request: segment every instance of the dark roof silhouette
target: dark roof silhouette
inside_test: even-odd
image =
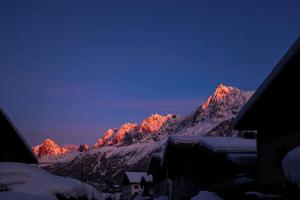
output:
[[[266,140],[271,140],[280,137],[287,132],[292,132],[298,129],[300,109],[300,86],[299,82],[300,78],[300,39],[299,37],[269,75],[263,82],[250,99],[238,114],[234,122],[236,130],[263,130],[265,134],[271,135]]]
[[[37,163],[37,160],[32,151],[30,147],[19,133],[2,109],[0,108],[0,131],[1,135],[0,144],[0,162],[19,162],[33,164]]]

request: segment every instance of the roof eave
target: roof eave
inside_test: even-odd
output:
[[[293,44],[271,72],[258,88],[251,98],[250,99],[244,106],[233,121],[234,127],[235,129],[240,130],[256,130],[257,128],[257,124],[251,124],[247,123],[247,115],[249,112],[255,105],[262,95],[272,84],[274,80],[275,80],[285,67],[286,65],[289,61],[296,53],[300,48],[300,37],[298,37],[298,38]]]

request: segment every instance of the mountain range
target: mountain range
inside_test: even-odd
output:
[[[114,185],[118,184],[122,176],[125,171],[144,171],[151,154],[155,152],[161,152],[168,136],[172,134],[192,136],[192,135],[213,136],[211,135],[238,137],[243,137],[242,133],[232,129],[232,121],[235,116],[252,95],[254,91],[243,91],[237,88],[220,84],[212,95],[194,111],[186,116],[180,116],[173,114],[164,115],[154,114],[146,118],[139,123],[126,123],[115,129],[110,129],[90,147],[86,145],[82,145],[76,150],[60,146],[51,139],[47,139],[41,144],[33,147],[33,151],[38,157],[44,168],[55,174],[80,179],[88,183],[93,185],[101,191],[105,192],[109,192]]]

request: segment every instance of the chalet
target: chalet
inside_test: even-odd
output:
[[[280,185],[284,185],[286,181],[282,169],[281,162],[287,152],[300,145],[300,130],[299,126],[300,122],[298,115],[300,112],[300,96],[298,95],[299,87],[298,83],[299,77],[300,55],[300,37],[292,46],[279,62],[273,70],[256,91],[247,103],[238,114],[234,122],[236,130],[255,131],[257,135],[257,144],[260,182],[265,186]]]
[[[255,158],[256,152],[256,144],[255,140],[229,137],[209,137],[187,136],[173,136],[168,139],[165,151],[163,155],[161,165],[162,171],[166,171],[165,180],[168,180],[168,195],[171,200],[181,200],[188,199],[197,194],[199,190],[209,190],[213,189],[218,190],[222,190],[222,183],[226,180],[230,179],[236,175],[247,172],[233,161],[232,161],[234,157],[236,162],[243,164],[243,158],[251,156]],[[154,171],[153,178],[155,184],[157,176]]]
[[[168,196],[171,192],[171,187],[169,187],[171,182],[171,180],[167,178],[167,174],[165,169],[162,168],[162,158],[163,154],[161,153],[157,153],[153,154],[148,165],[147,169],[147,173],[148,175],[152,175],[153,181],[153,197],[156,198],[160,196],[164,196],[166,195]]]
[[[147,176],[146,172],[125,172],[125,173],[121,182],[122,199],[125,200],[130,200],[143,191],[143,190],[140,184],[141,180],[143,176]]]
[[[9,119],[8,117],[0,107],[0,131],[2,138],[0,141],[0,162],[19,162],[33,164],[37,163],[37,159],[36,158],[31,150],[30,146],[29,146],[10,120]]]

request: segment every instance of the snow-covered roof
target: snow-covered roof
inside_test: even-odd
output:
[[[175,135],[171,135],[173,136],[169,136],[169,143],[177,145],[175,144],[199,144],[199,140],[204,136],[189,136]]]
[[[248,191],[250,192],[246,192],[245,195],[247,197],[250,199],[287,199],[284,196],[276,194],[267,194],[256,191]]]
[[[185,144],[194,145],[198,145],[206,148],[214,152],[231,153],[256,153],[256,140],[254,139],[248,139],[233,137],[223,137],[201,136],[171,136],[170,138],[169,136],[169,141],[172,145]]]
[[[170,198],[166,195],[162,195],[164,196],[160,196],[153,199],[154,200],[168,200]]]
[[[199,139],[199,144],[214,152],[231,153],[256,153],[256,140],[252,139],[248,139],[233,137],[203,137]]]
[[[148,183],[153,181],[153,176],[151,175],[143,175],[142,178]]]
[[[146,172],[125,172],[126,175],[130,183],[140,183],[141,179],[143,176],[147,176]]]
[[[30,165],[21,163],[0,162],[0,185],[12,193],[4,193],[0,192],[0,200],[3,196],[6,198],[21,197],[25,197],[21,199],[27,199],[31,197],[36,197],[40,199],[46,199],[51,200],[56,199],[55,195],[59,194],[67,199],[72,198],[86,197],[88,199],[100,199],[100,194],[91,186],[74,179],[57,176],[53,175],[42,169],[34,165]]]

